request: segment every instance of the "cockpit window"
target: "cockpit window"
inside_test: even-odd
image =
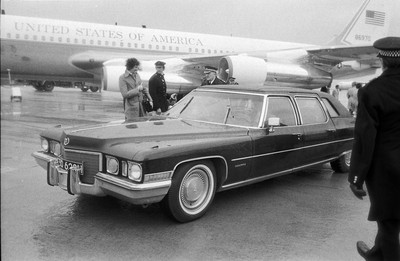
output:
[[[193,91],[187,95],[178,103],[165,114],[169,117],[203,121],[223,124],[250,127],[258,127],[259,125],[263,102],[263,96],[239,93],[230,93],[206,91]]]

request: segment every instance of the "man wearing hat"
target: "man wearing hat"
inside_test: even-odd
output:
[[[168,100],[169,96],[167,93],[167,87],[166,82],[164,78],[165,62],[159,61],[158,60],[155,64],[156,73],[149,79],[149,88],[150,94],[153,100],[153,111],[156,111],[157,114],[161,114],[161,112],[164,112],[168,110]]]
[[[400,260],[400,245],[399,241],[400,227],[400,37],[386,37],[376,41],[373,46],[379,50],[378,56],[381,60],[383,73],[378,77],[372,80],[364,87],[358,90],[358,109],[354,133],[354,139],[349,176],[350,188],[357,198],[362,199],[366,194],[362,187],[365,181],[370,200],[370,207],[368,220],[377,222],[378,230],[374,245],[371,249],[362,241],[357,242],[357,249],[360,255],[367,260]]]
[[[205,66],[204,75],[205,73],[205,78],[201,85],[217,85],[226,84],[225,82],[217,77],[217,68],[210,66]]]

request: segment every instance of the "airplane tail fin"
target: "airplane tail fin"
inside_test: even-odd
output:
[[[395,4],[393,0],[365,0],[356,14],[340,35],[339,35],[330,42],[329,45],[371,45],[377,39],[387,36]]]

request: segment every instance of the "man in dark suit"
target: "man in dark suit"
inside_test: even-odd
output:
[[[378,228],[374,247],[370,249],[363,241],[357,242],[357,249],[361,256],[368,260],[400,260],[400,245],[399,241],[400,227],[400,37],[388,37],[377,40],[373,46],[379,50],[379,54],[382,64],[383,74],[369,82],[366,86],[358,90],[358,106],[354,137],[354,141],[349,176],[350,188],[357,198],[362,199],[366,194],[362,187],[365,181],[370,199],[370,207],[368,220],[377,222]]]
[[[166,80],[165,82],[164,75],[165,65],[166,63],[161,61],[157,61],[155,64],[156,72],[149,80],[149,91],[151,96],[153,100],[153,111],[156,111],[157,114],[161,114],[161,112],[164,112],[168,110],[168,98]]]
[[[205,66],[204,75],[205,73],[205,78],[202,83],[201,85],[217,85],[226,84],[225,82],[217,77],[217,68],[210,66]]]

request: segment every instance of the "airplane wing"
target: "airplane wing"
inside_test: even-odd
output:
[[[370,74],[378,68],[380,68],[380,63],[377,57],[377,50],[372,46],[333,46],[329,47],[324,47],[307,49],[307,51],[313,64],[318,68],[331,72],[334,78],[341,78],[350,75],[357,76]]]

